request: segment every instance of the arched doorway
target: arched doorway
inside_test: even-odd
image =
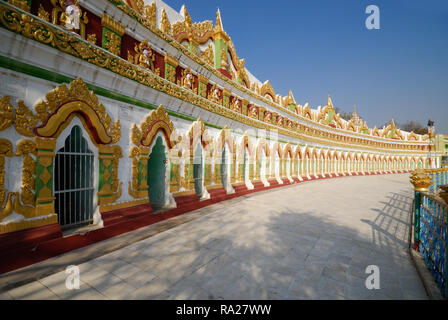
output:
[[[202,147],[200,142],[198,142],[194,150],[193,168],[194,182],[195,191],[199,198],[203,197],[204,191],[204,180],[203,176],[204,176],[203,154]]]
[[[303,172],[305,176],[310,176],[310,158],[309,153],[305,153],[304,162]]]
[[[150,203],[152,207],[156,210],[165,207],[166,203],[166,167],[167,159],[168,155],[161,136],[158,136],[156,140],[150,154],[147,166],[147,180]]]
[[[54,173],[55,210],[58,216],[58,220],[62,228],[64,229],[83,224],[87,224],[93,221],[94,209],[93,203],[94,193],[94,154],[89,148],[86,140],[82,135],[82,129],[77,125],[73,126],[69,135],[65,140],[64,147],[60,148],[56,153]]]
[[[229,169],[230,163],[230,155],[227,144],[224,144],[222,151],[221,164],[221,181],[224,188],[224,189],[228,190],[230,184],[229,180],[229,176],[230,168]]]

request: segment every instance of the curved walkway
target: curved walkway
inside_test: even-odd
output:
[[[308,182],[223,202],[207,208],[209,214],[80,265],[81,286],[79,290],[68,290],[65,286],[67,274],[61,272],[0,294],[0,298],[83,299],[428,299],[408,252],[409,222],[412,203],[412,192],[408,174],[340,178]],[[380,273],[380,289],[367,290],[365,283],[368,276],[365,268],[370,265],[378,266]]]

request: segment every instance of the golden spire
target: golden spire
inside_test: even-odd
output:
[[[216,15],[215,31],[223,31],[222,20],[221,21],[221,16],[219,8],[218,9]]]
[[[353,114],[353,115],[357,115],[356,112],[356,107],[354,103]]]
[[[181,9],[181,14],[184,18],[184,21],[190,26],[192,25],[192,21],[191,17],[188,12],[185,4],[184,4]]]
[[[227,42],[228,41],[231,39],[229,37],[224,30],[222,25],[222,21],[220,12],[219,7],[216,14],[216,21],[214,29],[214,40],[221,39]]]
[[[334,109],[333,106],[332,101],[330,95],[331,94],[328,94],[327,103],[327,107],[331,108],[329,109]]]
[[[396,126],[393,119],[391,119],[391,129],[395,129],[396,127]]]

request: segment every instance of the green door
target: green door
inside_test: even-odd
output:
[[[165,147],[163,144],[162,138],[159,136],[156,141],[149,158],[147,172],[148,172],[147,179],[149,193],[149,197],[151,206],[155,209],[159,209],[165,206],[165,195],[166,183],[165,179],[166,171],[166,158]]]
[[[203,192],[203,168],[202,153],[202,149],[201,144],[197,144],[196,148],[194,152],[194,160],[193,164],[194,183],[196,194],[200,197],[202,196]]]

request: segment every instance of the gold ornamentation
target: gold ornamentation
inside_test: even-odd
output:
[[[414,190],[417,191],[423,191],[427,192],[429,189],[433,182],[431,179],[431,177],[427,175],[424,169],[418,169],[414,171],[413,172],[411,176],[410,181],[414,186]]]
[[[43,4],[39,4],[38,13],[38,17],[48,22],[49,22],[49,16],[50,14],[46,11],[42,5]]]
[[[108,169],[104,170],[103,177],[105,181],[109,181],[109,178],[112,176],[111,183],[107,182],[103,184],[102,189],[98,193],[98,205],[104,205],[113,203],[122,196],[122,182],[119,181],[118,177],[118,173],[119,159],[123,157],[121,147],[117,145],[111,146],[99,145],[99,151],[100,155],[99,157],[105,167],[109,167],[112,163],[111,169],[112,171],[111,173]],[[112,153],[112,156],[108,155]]]
[[[13,110],[12,106],[10,102],[10,97],[8,96],[3,96],[0,101],[0,131],[4,130],[10,127],[13,122]]]
[[[3,208],[3,204],[5,199],[7,190],[4,189],[5,175],[5,157],[9,157],[13,156],[13,149],[12,144],[9,140],[2,138],[0,138],[0,208]],[[9,212],[9,207],[8,209],[4,208],[5,209],[1,209],[3,213],[0,213],[1,216],[6,215]],[[1,222],[2,218],[0,218]]]
[[[214,54],[212,45],[209,43],[207,48],[199,53],[199,57],[202,59],[211,66],[213,67],[214,65]]]
[[[120,51],[121,39],[118,35],[113,32],[107,32],[105,36],[107,40],[107,42],[105,45],[106,49],[112,53],[118,56],[120,55]]]
[[[171,35],[171,25],[166,13],[165,9],[163,7],[162,12],[162,14],[160,26],[160,30],[164,33],[168,35]]]
[[[274,91],[268,79],[261,87],[260,90],[260,95],[263,97],[270,96],[273,102],[276,102],[276,96]]]
[[[194,148],[199,140],[204,148],[205,147],[207,146],[212,142],[212,138],[209,136],[204,123],[203,122],[201,118],[198,118],[191,126],[189,131],[188,132],[188,139],[191,156],[193,156],[194,150]]]
[[[125,27],[120,23],[107,15],[104,12],[101,17],[101,25],[104,27],[106,27],[117,34],[121,36],[123,36],[125,31]]]
[[[92,140],[99,144],[107,144],[119,141],[121,133],[121,129],[119,121],[113,123],[105,108],[94,93],[89,91],[83,80],[80,78],[71,82],[68,87],[64,83],[46,94],[46,101],[42,100],[34,107],[39,118],[43,124],[36,129],[38,135],[45,137],[53,137],[58,136],[61,130],[70,122],[66,120],[72,115],[79,111],[88,118],[91,124],[90,126],[85,125],[87,131],[93,134]]]
[[[157,109],[150,112],[150,113],[140,125],[142,136],[141,144],[144,146],[151,146],[153,141],[155,138],[158,131],[161,130],[164,134],[169,150],[176,144],[181,141],[180,139],[176,140],[173,139],[174,126],[168,115],[161,104]]]
[[[233,101],[231,105],[230,109],[237,112],[241,112],[240,101],[239,102],[238,98],[234,97]]]
[[[213,40],[221,39],[227,42],[231,39],[223,29],[221,15],[220,16],[220,11],[218,8],[216,15],[216,19],[215,26],[213,30]]]
[[[258,117],[257,108],[256,106],[251,106],[249,110],[249,116],[255,119],[259,118]]]
[[[18,106],[16,110],[15,119],[14,124],[17,131],[21,134],[25,136],[30,137],[34,136],[34,129],[38,123],[38,119],[36,115],[24,104],[23,100],[18,100]]]
[[[189,90],[193,90],[194,89],[193,86],[194,78],[192,73],[190,69],[189,68],[182,70],[182,74],[181,79],[179,85],[180,85],[184,88]]]
[[[208,96],[209,100],[215,103],[220,104],[220,93],[218,88],[216,84],[214,84],[211,88],[209,93]]]
[[[97,38],[95,33],[91,33],[93,34],[89,34],[87,37],[87,41],[95,45],[96,45],[97,41]]]
[[[149,45],[147,40],[144,40],[137,45],[136,44],[134,49],[136,53],[136,55],[133,61],[127,60],[135,64],[148,69],[157,74],[158,75],[160,75],[160,70],[155,68],[154,66],[155,56],[150,46]]]
[[[147,21],[154,26],[156,25],[156,4],[157,3],[153,2],[149,5],[144,6],[144,14]]]
[[[80,34],[83,40],[86,37],[85,32],[86,26],[89,21],[86,12],[82,10],[78,3],[78,0],[50,0],[53,7],[51,15],[52,15],[52,23],[56,25],[61,26],[65,28],[70,31],[73,31],[73,29],[69,29],[73,26],[71,18],[66,12],[66,8],[71,5],[75,5],[78,9],[79,14],[79,18]]]
[[[5,206],[0,208],[0,221],[9,216],[13,211],[13,207],[12,196],[16,194],[15,193],[9,192],[7,196],[7,200]],[[3,203],[2,204],[3,206]]]
[[[28,1],[26,0],[8,0],[8,4],[9,3],[23,10],[29,12],[30,10],[30,6],[29,8]]]
[[[249,125],[266,129],[270,128],[269,124],[261,124],[253,122],[249,119],[242,116],[241,118],[234,114],[225,113],[225,110],[215,110],[216,106],[212,104],[208,104],[194,96],[189,95],[175,87],[170,87],[167,83],[160,79],[152,78],[143,72],[134,68],[125,61],[119,60],[96,48],[64,32],[57,30],[42,22],[33,20],[30,16],[17,14],[13,9],[4,5],[0,5],[0,23],[8,29],[34,39],[40,42],[45,43],[57,48],[62,51],[84,59],[100,67],[106,68],[114,72],[122,75],[143,84],[198,106],[207,110],[211,110],[228,118],[237,120]],[[135,15],[127,6],[116,5],[128,14],[134,16],[139,22],[164,40],[169,41],[176,48],[184,54],[195,61],[204,64],[201,59],[184,48],[179,44],[170,40],[171,38],[158,30],[151,27],[149,23]],[[277,108],[278,106],[265,99],[261,98],[245,88],[231,81],[224,76],[205,65],[204,67],[219,78],[231,84],[238,89]],[[319,139],[290,131],[285,129],[282,134],[290,136],[304,139],[308,141],[324,142],[336,146],[346,146],[346,143],[328,141],[328,139]],[[382,142],[376,144],[376,148],[369,146],[364,146],[371,150],[382,150],[386,149],[392,152],[398,152],[395,144],[391,149],[392,144],[385,146]],[[306,121],[301,115],[296,115],[288,110],[282,109],[285,112]],[[413,145],[412,149],[404,152],[412,152],[412,150],[420,150],[420,145]],[[357,142],[352,145],[361,145]]]
[[[257,83],[252,85],[250,90],[244,86],[230,80],[212,67],[211,67],[204,63],[203,59],[184,48],[181,44],[176,42],[172,42],[172,39],[168,36],[152,26],[147,21],[140,18],[127,6],[123,5],[117,5],[118,8],[122,10],[127,14],[135,18],[144,26],[150,30],[161,38],[170,43],[174,47],[190,58],[198,63],[203,65],[209,71],[222,80],[232,85],[243,92],[248,94],[257,99],[261,100],[275,108],[279,108],[279,105],[278,105],[269,99],[264,98],[259,95],[259,89]],[[310,118],[305,118],[300,115],[295,113],[288,110],[284,110],[280,105],[280,108],[289,114],[300,119],[301,120],[308,121],[307,119],[314,121]],[[217,12],[217,21],[215,29],[218,31],[222,30],[222,26],[220,18]],[[416,146],[413,146],[415,151],[420,148]],[[231,50],[230,46],[228,50]]]
[[[182,14],[184,18],[184,21],[179,21],[173,24],[172,29],[172,33],[175,40],[179,43],[181,43],[186,40],[191,44],[192,44],[196,47],[200,44],[205,43],[208,39],[212,37],[213,23],[210,21],[206,21],[198,23],[192,23],[192,19],[188,13],[185,5],[184,4]]]

